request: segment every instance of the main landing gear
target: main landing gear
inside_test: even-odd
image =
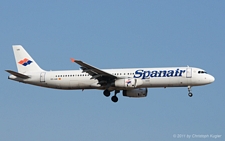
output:
[[[106,89],[103,93],[106,97],[109,97],[110,95],[110,91]]]
[[[118,103],[118,97],[115,95],[120,92],[119,90],[115,90],[115,92],[114,96],[111,97],[111,100],[116,103],[117,101]],[[103,93],[106,97],[109,97],[110,95],[110,91],[106,89]]]
[[[188,86],[188,96],[190,97],[194,96],[193,95],[191,91],[191,86]]]

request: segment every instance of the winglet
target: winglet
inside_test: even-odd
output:
[[[71,61],[74,62],[75,62],[75,59],[74,58],[70,58]]]

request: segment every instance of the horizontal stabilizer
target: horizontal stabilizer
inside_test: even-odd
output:
[[[29,76],[16,72],[9,70],[4,70],[11,74],[15,76],[23,79],[26,79],[31,78]]]

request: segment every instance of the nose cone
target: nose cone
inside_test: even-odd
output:
[[[209,83],[211,83],[215,81],[215,78],[211,75],[209,75],[207,81],[208,79]]]

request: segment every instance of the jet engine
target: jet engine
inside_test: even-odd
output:
[[[148,92],[147,88],[140,88],[136,89],[128,90],[123,90],[123,96],[132,97],[146,97],[147,96],[147,92]]]

